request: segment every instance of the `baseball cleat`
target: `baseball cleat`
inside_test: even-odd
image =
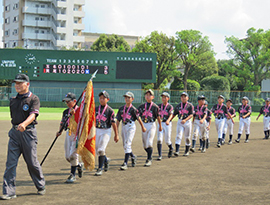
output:
[[[202,147],[201,147],[197,150],[200,151],[202,150]]]
[[[201,150],[202,153],[205,153],[206,151],[205,147],[204,149]]]
[[[150,167],[152,164],[152,160],[146,160],[146,162],[144,166],[146,167]]]
[[[217,143],[217,147],[220,148],[221,146],[221,144],[219,143]]]
[[[189,152],[186,152],[186,154],[185,152],[183,156],[189,156]]]
[[[161,161],[162,160],[162,156],[159,156],[157,159],[157,161]]]
[[[78,174],[79,178],[81,178],[83,173],[83,165],[81,164],[79,164],[77,170],[78,170]]]
[[[225,144],[225,140],[222,140],[221,143],[221,145],[224,145]]]
[[[37,191],[38,196],[39,195],[45,195],[46,191],[45,187],[42,188]]]
[[[109,164],[111,160],[110,158],[107,158],[107,162],[105,163],[104,164],[104,170],[106,173],[109,169]]]
[[[2,200],[8,200],[13,199],[18,197],[15,195],[2,195],[0,198]]]
[[[171,158],[173,153],[173,149],[170,149],[168,153],[168,158]]]
[[[194,148],[190,148],[190,151],[194,153],[195,151],[195,149]]]
[[[245,140],[245,143],[248,143],[249,141],[250,140]]]
[[[231,145],[232,143],[232,141],[230,141],[229,140],[228,145]]]
[[[240,142],[240,139],[236,139],[235,142],[238,143]]]
[[[98,168],[95,174],[95,176],[101,176],[102,174],[102,169]]]
[[[120,168],[122,170],[127,170],[128,168],[127,164],[125,163],[124,162]]]
[[[179,156],[179,152],[175,152],[174,154],[177,158]]]
[[[74,183],[72,182],[76,181],[76,179],[74,175],[73,174],[69,174],[71,175],[67,178],[66,183]]]
[[[135,156],[131,158],[132,163],[132,167],[135,167],[136,165],[137,160],[137,156],[133,155]]]

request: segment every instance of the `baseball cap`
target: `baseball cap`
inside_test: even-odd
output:
[[[219,95],[218,98],[222,98],[224,100],[225,99],[223,95]]]
[[[150,93],[153,97],[154,95],[154,94],[153,90],[149,89],[145,92],[145,94]]]
[[[105,91],[103,91],[99,93],[99,98],[102,94],[105,98],[109,98],[109,96],[108,92],[104,90]]]
[[[230,100],[231,104],[232,102],[233,104],[232,99],[229,99],[225,102],[229,102]]]
[[[76,95],[73,93],[70,92],[66,94],[62,101],[65,102],[63,101],[68,101],[76,99]]]
[[[125,97],[129,97],[134,98],[134,94],[132,92],[128,91],[128,93],[127,91],[125,95],[122,96]]]
[[[188,97],[189,96],[188,93],[184,92],[182,92],[180,96],[184,95]]]
[[[267,98],[264,100],[270,102],[270,98]]]
[[[12,81],[15,82],[30,82],[29,77],[25,74],[18,74],[14,77],[16,78]]]
[[[207,105],[208,105],[208,102],[206,100],[204,104]]]
[[[205,98],[205,96],[203,95],[199,95],[197,99],[200,100],[204,100]]]
[[[241,99],[244,100],[249,100],[248,97],[245,96]]]
[[[163,96],[170,98],[170,94],[166,92],[164,92],[160,95]]]

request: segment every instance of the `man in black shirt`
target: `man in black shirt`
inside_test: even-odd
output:
[[[28,170],[33,181],[38,191],[37,193],[40,195],[45,195],[45,182],[41,167],[37,159],[37,135],[35,126],[37,123],[36,119],[39,114],[40,102],[38,97],[29,91],[30,82],[28,76],[24,74],[18,74],[15,78],[15,88],[17,92],[17,96],[10,99],[10,110],[12,127],[9,133],[8,153],[7,157],[6,168],[3,179],[3,195],[0,199],[5,200],[16,198],[15,192],[16,186],[15,187],[16,169],[18,161],[21,154],[23,154]]]

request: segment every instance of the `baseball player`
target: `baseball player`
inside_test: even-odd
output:
[[[205,106],[207,109],[206,125],[205,135],[206,137],[206,149],[208,149],[210,145],[209,133],[211,122],[211,118],[212,114],[211,110],[208,109],[208,103],[209,102],[205,101]]]
[[[225,144],[225,137],[228,130],[229,133],[229,139],[228,144],[230,145],[232,144],[233,130],[234,124],[230,118],[229,118],[227,114],[225,114],[226,118],[225,124],[224,126],[222,140],[222,144]],[[230,113],[232,118],[236,117],[235,110],[232,106],[232,100],[230,99],[229,98],[226,102],[227,109],[229,113]]]
[[[123,106],[119,108],[116,118],[117,120],[116,124],[118,129],[121,120],[122,122],[122,132],[121,132],[125,154],[124,162],[120,168],[121,170],[125,170],[128,169],[128,165],[127,167],[129,156],[131,157],[132,165],[132,167],[135,167],[137,159],[137,156],[133,154],[131,146],[135,134],[136,128],[135,122],[137,119],[140,125],[141,125],[142,131],[143,132],[147,131],[146,130],[141,120],[138,116],[138,111],[132,104],[132,103],[134,99],[134,95],[132,92],[128,92],[122,96],[126,98],[125,99],[126,104]]]
[[[205,147],[206,143],[205,134],[206,126],[206,122],[205,120],[207,116],[207,108],[204,106],[205,102],[205,98],[202,94],[201,96],[198,96],[198,105],[194,107],[194,115],[193,117],[194,129],[192,141],[192,146],[190,149],[191,152],[195,152],[195,147],[197,138],[199,135],[200,145],[199,151],[205,152],[206,151]]]
[[[146,103],[143,104],[138,107],[138,111],[141,118],[143,122],[144,127],[146,128],[146,132],[142,132],[142,136],[143,146],[145,150],[147,153],[147,158],[146,162],[144,166],[147,167],[151,166],[152,162],[153,144],[154,136],[155,138],[156,126],[155,121],[158,120],[159,127],[159,131],[162,131],[161,118],[160,120],[159,111],[159,107],[153,102],[152,101],[154,98],[154,92],[150,89],[145,92],[145,97]]]
[[[269,139],[270,123],[270,98],[266,98],[265,101],[265,105],[261,107],[260,112],[257,118],[256,119],[257,121],[262,114],[264,116],[263,120],[264,128],[265,138],[263,139]]]
[[[95,108],[96,116],[96,152],[98,156],[98,168],[95,174],[95,176],[101,176],[102,174],[103,166],[104,164],[104,172],[108,171],[110,159],[106,157],[106,155],[105,151],[111,136],[111,127],[113,127],[114,132],[115,136],[114,137],[114,141],[117,143],[119,139],[118,136],[118,132],[114,117],[114,113],[113,109],[106,103],[109,101],[109,94],[105,91],[99,93],[99,99],[100,105]]]
[[[76,137],[75,135],[71,133],[69,125],[69,120],[68,120],[65,126],[64,130],[68,132],[66,132],[65,147],[65,156],[66,160],[70,163],[71,167],[71,169],[70,176],[67,178],[66,183],[73,183],[76,179],[75,175],[77,167],[78,169],[78,175],[80,179],[82,176],[83,170],[82,163],[79,163],[79,155],[77,154],[76,141]],[[61,128],[62,126],[69,114],[74,114],[78,107],[77,105],[74,109],[74,107],[76,104],[76,97],[74,93],[72,93],[68,92],[62,101],[65,102],[68,108],[67,109],[63,111],[62,119],[60,125]],[[56,135],[57,137],[61,135],[62,133],[57,132]]]
[[[30,83],[28,75],[23,74],[17,74],[13,82],[15,82],[15,89],[18,94],[14,97],[10,99],[10,112],[12,127],[8,133],[9,137],[7,156],[6,167],[3,179],[3,196],[0,197],[3,200],[7,200],[16,198],[16,170],[19,158],[22,153],[24,160],[27,165],[28,171],[36,188],[39,195],[44,195],[46,191],[45,188],[45,180],[42,171],[41,167],[37,159],[37,132],[35,127],[37,124],[36,120],[39,114],[40,103],[39,98],[30,91],[29,90]]]
[[[243,131],[243,129],[245,129],[246,137],[245,143],[247,143],[249,142],[250,126],[250,116],[252,111],[251,110],[251,106],[247,104],[249,100],[246,96],[242,98],[242,104],[238,109],[240,121],[239,119],[239,125],[238,138],[234,141],[238,143],[240,142],[240,139]]]
[[[159,157],[156,159],[160,161],[162,158],[162,148],[163,136],[165,137],[165,141],[167,145],[169,148],[168,156],[169,158],[172,156],[173,150],[171,139],[172,122],[168,119],[173,115],[173,106],[170,104],[168,102],[170,98],[170,97],[169,93],[165,92],[164,91],[161,95],[162,99],[162,104],[160,104],[158,105],[160,110],[160,115],[162,127],[163,128],[161,132],[159,130],[157,136],[158,136],[157,145]]]
[[[194,109],[193,105],[189,102],[188,101],[189,97],[187,93],[183,92],[182,94],[181,92],[181,103],[180,103],[175,107],[173,115],[171,119],[169,120],[171,120],[177,115],[179,119],[177,123],[177,130],[175,142],[175,151],[174,155],[179,157],[179,152],[181,141],[184,134],[185,139],[185,143],[186,147],[185,152],[183,156],[189,156],[190,140],[192,126],[191,119],[193,117]]]
[[[211,110],[215,117],[215,121],[216,129],[218,133],[218,138],[217,147],[219,147],[220,149],[222,142],[222,136],[225,123],[226,119],[226,115],[225,114],[229,115],[228,116],[232,121],[234,123],[233,119],[231,118],[231,114],[228,112],[227,107],[223,104],[224,100],[224,96],[220,95],[218,97],[218,104],[214,105]]]

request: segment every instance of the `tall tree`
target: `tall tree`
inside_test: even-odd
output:
[[[238,69],[238,75],[245,79],[245,88],[252,86],[260,86],[262,81],[263,80],[270,77],[270,30],[266,31],[262,29],[257,29],[251,28],[247,30],[247,37],[244,39],[240,39],[233,36],[227,37],[225,41],[228,49],[227,53],[233,57],[233,63],[234,67]],[[252,84],[248,83],[252,81]]]
[[[130,47],[123,37],[119,37],[118,35],[113,34],[111,35],[101,34],[99,38],[95,41],[91,47],[91,50],[96,51],[115,51],[124,52],[128,52],[131,50]]]
[[[178,58],[174,48],[175,44],[175,40],[174,37],[169,37],[165,35],[167,34],[161,33],[156,32],[158,31],[154,31],[148,36],[147,36],[140,41],[136,43],[136,44],[132,51],[135,52],[147,52],[156,53],[157,55],[157,65],[156,72],[157,80],[155,84],[154,85],[154,89],[158,89],[161,88],[162,84],[166,78],[169,82],[169,79],[173,77],[176,71],[176,67],[177,61]]]
[[[212,45],[209,40],[207,36],[203,37],[201,32],[200,31],[192,30],[182,30],[184,31],[176,32],[176,38],[175,47],[181,61],[181,69],[183,69],[183,78],[184,90],[187,90],[187,80],[189,75],[192,68],[203,69],[214,67],[215,71],[217,66],[216,64],[214,56],[214,52],[212,48]]]

